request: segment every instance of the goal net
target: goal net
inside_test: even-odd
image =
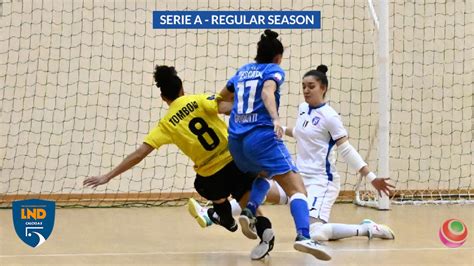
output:
[[[61,205],[97,206],[101,205],[146,204],[155,205],[192,196],[194,176],[192,162],[173,146],[166,146],[151,154],[136,167],[95,190],[83,187],[82,182],[87,177],[106,173],[140,145],[148,131],[168,110],[153,82],[154,64],[174,65],[183,79],[186,93],[217,93],[237,68],[253,59],[261,30],[153,30],[151,18],[153,10],[320,10],[322,14],[322,30],[278,30],[286,49],[282,65],[287,75],[282,92],[280,114],[287,125],[294,125],[298,104],[303,101],[300,79],[304,73],[322,63],[329,66],[329,84],[328,101],[340,113],[352,143],[373,169],[377,169],[377,145],[370,145],[377,136],[378,118],[376,68],[375,31],[366,0],[346,1],[229,1],[68,1],[0,0],[0,206],[9,207],[12,200],[30,198],[54,199]],[[473,137],[472,133],[474,14],[470,1],[391,1],[390,5],[390,64],[391,70],[390,149],[390,176],[397,189],[394,201],[471,199],[473,188]],[[358,176],[339,160],[337,166],[341,179],[341,200],[353,199]],[[362,197],[371,197],[370,186],[363,182],[360,189]],[[295,142],[286,138],[290,150],[295,154]]]

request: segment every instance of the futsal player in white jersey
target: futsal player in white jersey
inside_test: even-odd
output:
[[[388,183],[388,178],[379,178],[372,172],[359,154],[348,141],[348,134],[337,112],[324,101],[328,88],[328,80],[326,74],[328,69],[325,65],[321,65],[315,70],[311,70],[304,75],[302,83],[305,101],[299,105],[298,118],[295,127],[284,128],[285,134],[295,138],[297,142],[297,156],[296,163],[304,182],[307,192],[308,206],[310,210],[310,236],[316,240],[333,240],[356,236],[367,236],[371,238],[394,239],[394,234],[388,226],[377,224],[367,219],[360,224],[342,224],[328,223],[332,206],[335,202],[340,190],[340,177],[336,170],[332,150],[337,150],[339,155],[349,166],[352,170],[357,171],[368,179],[378,192],[389,195],[392,185]]]

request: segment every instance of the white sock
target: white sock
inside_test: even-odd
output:
[[[234,216],[238,216],[240,215],[242,210],[238,202],[234,199],[230,200],[230,202],[232,211],[232,215]]]
[[[324,224],[320,223],[314,223],[310,225],[310,234],[311,238],[318,241],[335,240],[356,236],[368,236],[368,226],[364,224],[359,225],[353,224],[340,224],[328,223]]]
[[[342,239],[344,238],[356,236],[368,236],[368,226],[364,224],[359,225],[353,224],[327,224],[332,226],[332,236],[328,239],[333,240]]]

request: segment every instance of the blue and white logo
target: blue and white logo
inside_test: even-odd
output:
[[[15,230],[20,239],[28,245],[34,248],[38,247],[46,241],[51,234],[54,226],[55,214],[55,201],[50,201],[35,199],[28,200],[14,201],[12,204],[12,213]]]
[[[274,76],[278,81],[281,81],[282,79],[282,77],[280,73],[275,73]]]
[[[320,117],[315,116],[312,120],[312,124],[315,126],[319,123],[320,119]]]

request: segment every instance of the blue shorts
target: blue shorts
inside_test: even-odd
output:
[[[236,137],[232,136],[229,136],[228,143],[229,150],[238,168],[245,173],[249,172],[254,173],[258,173],[262,171],[266,172],[269,178],[273,178],[274,176],[287,173],[291,171],[298,172],[298,170],[287,149],[282,140],[278,139],[272,128],[268,127],[267,128],[261,127],[253,130],[243,136]]]

